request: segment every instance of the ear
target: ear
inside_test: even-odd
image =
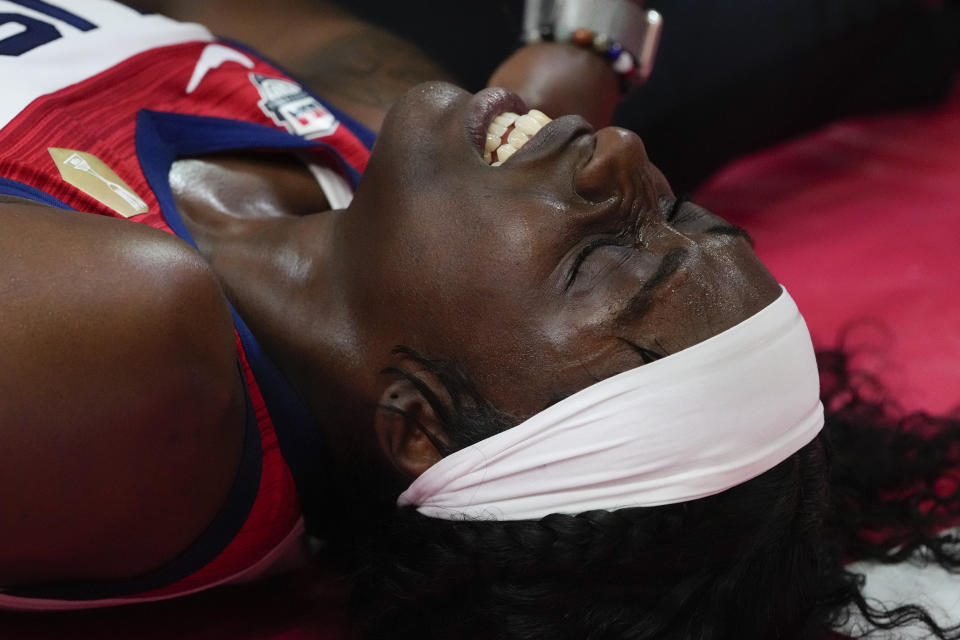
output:
[[[405,379],[398,379],[389,384],[380,397],[375,417],[374,429],[380,448],[396,469],[411,481],[444,457],[435,442],[444,447],[448,444],[446,435],[431,405],[411,382]]]

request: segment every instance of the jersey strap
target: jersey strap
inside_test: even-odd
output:
[[[73,208],[61,200],[42,191],[30,185],[6,178],[0,177],[0,195],[6,195],[21,198],[62,209],[69,210],[73,210]]]
[[[195,246],[195,242],[182,220],[176,207],[168,177],[175,158],[241,149],[275,149],[326,148],[339,162],[353,184],[359,182],[360,174],[330,143],[307,140],[278,129],[246,122],[182,114],[142,111],[138,117],[137,134],[137,150],[143,172],[161,208],[166,223],[182,239]],[[289,466],[301,497],[308,529],[318,515],[310,512],[309,506],[317,502],[313,496],[323,491],[322,471],[324,447],[319,427],[283,374],[266,353],[236,309],[230,305],[235,326],[247,358],[270,412],[283,458]]]

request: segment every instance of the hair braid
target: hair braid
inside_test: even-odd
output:
[[[856,608],[876,627],[889,630],[919,620],[939,639],[960,638],[960,630],[939,628],[923,607],[908,605],[886,610],[868,604],[860,591],[863,579],[842,566],[852,558],[894,559],[922,548],[945,567],[960,567],[958,548],[933,534],[960,501],[954,470],[960,460],[960,419],[916,415],[898,418],[878,398],[872,379],[850,375],[845,355],[821,354],[828,433],[763,475],[713,497],[662,507],[550,515],[537,521],[448,521],[424,517],[412,507],[391,510],[375,527],[347,529],[349,541],[363,561],[355,576],[354,606],[367,638],[546,640],[753,640],[821,640]],[[504,429],[509,418],[475,395],[473,387],[462,386],[449,392],[456,399],[453,432],[463,426],[457,448]],[[424,357],[417,362],[451,385],[467,379],[442,362],[435,371]]]

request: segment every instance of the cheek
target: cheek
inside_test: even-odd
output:
[[[536,247],[531,230],[519,218],[504,210],[499,218],[474,208],[467,210],[459,208],[430,214],[430,222],[423,230],[422,237],[429,238],[422,248],[426,261],[424,265],[429,271],[425,276],[465,313],[476,313],[484,316],[500,314],[521,314],[542,295],[553,266]],[[460,191],[463,201],[478,201],[465,188]],[[432,212],[443,211],[437,207]]]
[[[448,244],[441,249],[403,247],[401,256],[391,261],[398,272],[391,295],[395,300],[394,310],[388,312],[398,319],[405,319],[413,346],[434,357],[442,357],[459,362],[498,359],[510,356],[527,337],[530,321],[525,317],[532,298],[511,276],[516,274],[490,260],[476,260],[457,251]]]

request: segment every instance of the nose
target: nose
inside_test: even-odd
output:
[[[652,166],[649,161],[644,145],[640,137],[632,131],[617,127],[607,127],[596,133],[594,152],[590,160],[579,170],[574,179],[574,188],[581,197],[590,202],[595,203],[603,202],[615,196],[630,198],[645,196],[656,204],[656,194],[650,175]]]

